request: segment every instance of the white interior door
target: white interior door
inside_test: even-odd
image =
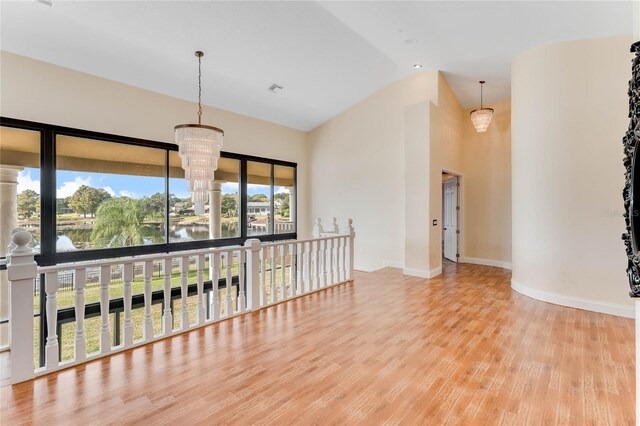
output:
[[[444,237],[444,257],[452,261],[457,262],[457,246],[458,242],[457,233],[458,229],[457,216],[457,205],[458,195],[457,197],[458,186],[457,177],[444,182],[444,196],[443,201],[444,209],[444,221],[443,225]]]

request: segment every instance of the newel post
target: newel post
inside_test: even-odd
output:
[[[28,246],[32,239],[32,235],[22,229],[12,234],[12,246],[7,266],[7,273],[10,286],[10,332],[12,337],[11,348],[11,383],[17,383],[28,380],[34,377],[34,350],[33,343],[34,339],[33,320],[33,292],[34,280],[37,275],[37,266],[34,260],[33,250]]]
[[[259,239],[247,239],[244,244],[248,249],[246,253],[246,298],[247,310],[257,311],[260,307],[260,253],[262,245]]]
[[[350,217],[348,220],[347,231],[348,236],[347,240],[348,248],[347,256],[348,256],[347,280],[353,280],[354,270],[354,250],[355,230],[353,226],[353,221]]]

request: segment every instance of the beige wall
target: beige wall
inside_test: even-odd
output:
[[[430,167],[430,110],[433,104],[429,101],[425,101],[404,108],[404,122],[405,144],[404,166],[405,174],[404,189],[404,261],[400,261],[394,266],[402,266],[405,272],[412,275],[429,276],[430,267],[429,260],[429,244],[430,224],[429,220],[430,202],[429,191]]]
[[[549,301],[613,313],[633,315],[626,275],[626,257],[620,236],[625,229],[621,193],[624,183],[623,153],[621,139],[628,125],[628,109],[627,86],[631,70],[630,37],[613,37],[540,46],[529,50],[516,57],[512,65],[512,136],[513,286],[518,290]]]
[[[342,219],[352,216],[357,234],[355,262],[358,269],[375,270],[387,264],[402,266],[404,262],[405,240],[405,181],[417,183],[410,191],[418,193],[423,197],[428,197],[428,182],[413,173],[422,173],[424,168],[416,167],[405,168],[405,107],[437,99],[438,72],[422,72],[389,85],[323,124],[309,133],[308,138],[313,179],[311,183],[312,198],[311,205],[312,215],[328,220],[332,215]],[[422,214],[423,221],[428,220],[428,211]],[[428,168],[426,157],[423,165]]]
[[[463,146],[462,151],[462,168],[464,172],[462,192],[463,196],[463,243],[462,254],[469,260],[510,267],[511,261],[511,99],[507,98],[487,106],[495,109],[493,120],[486,132],[478,134],[469,117],[470,110],[463,112],[462,129]]]
[[[386,266],[403,267],[406,274],[429,277],[438,273],[442,264],[442,197],[441,174],[443,170],[463,175],[463,179],[478,179],[470,187],[469,198],[463,193],[463,208],[461,222],[470,229],[463,228],[462,256],[466,247],[478,258],[510,262],[510,213],[509,100],[497,104],[496,123],[480,144],[476,143],[479,137],[467,132],[470,123],[467,111],[463,111],[443,75],[437,71],[417,74],[388,86],[310,132],[308,136],[311,152],[312,176],[311,188],[313,194],[311,208],[313,215],[325,218],[353,216],[358,235],[356,247],[356,268],[371,271]],[[479,214],[466,224],[463,216],[470,213]],[[466,165],[475,157],[479,160],[476,164]],[[486,192],[486,199],[481,199],[478,192]],[[332,202],[339,193],[340,203]],[[501,210],[496,214],[490,213],[493,208]],[[438,221],[437,226],[431,226],[434,219]],[[492,170],[498,163],[501,170]],[[467,178],[465,167],[471,170]]]
[[[438,79],[438,103],[431,105],[430,116],[430,161],[429,202],[430,206],[429,259],[429,266],[430,276],[438,273],[442,265],[442,174],[443,170],[460,175],[464,174],[462,159],[462,129],[463,125],[462,120],[463,111],[443,75],[439,72]],[[437,226],[432,226],[432,219],[437,219]],[[462,215],[466,214],[463,209]]]
[[[0,55],[0,91],[0,112],[2,116],[172,143],[174,125],[196,120],[197,105],[193,102],[189,102],[87,74],[2,51]],[[309,174],[308,151],[304,132],[227,111],[204,106],[203,122],[225,129],[224,151],[298,162],[298,210],[299,232],[303,237],[310,236],[312,223],[309,214]]]

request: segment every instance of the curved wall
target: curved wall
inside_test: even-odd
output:
[[[628,124],[627,84],[631,73],[630,37],[624,36],[563,43],[532,48],[516,57],[512,65],[512,257],[513,271],[512,288],[533,297],[555,303],[631,317],[633,313],[625,272],[626,257],[620,236],[624,230],[621,193],[624,183],[623,154],[621,140]]]

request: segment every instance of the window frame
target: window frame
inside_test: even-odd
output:
[[[60,126],[0,116],[0,126],[36,131],[40,131],[40,193],[41,213],[40,217],[41,251],[34,257],[39,266],[47,266],[62,263],[160,253],[244,244],[247,239],[247,162],[251,161],[271,164],[272,173],[271,190],[273,194],[273,170],[275,165],[290,167],[294,169],[294,188],[297,204],[297,163],[275,159],[222,151],[221,157],[239,160],[240,164],[239,177],[239,218],[240,236],[231,238],[209,239],[184,242],[171,242],[167,239],[164,243],[138,246],[92,249],[64,252],[56,252],[57,223],[56,218],[56,136],[61,135],[165,150],[165,189],[166,205],[165,224],[168,231],[169,214],[169,179],[168,172],[170,151],[179,151],[176,144]],[[297,239],[297,205],[295,218],[291,218],[294,222],[295,232],[283,234],[274,234],[274,226],[271,227],[271,233],[253,237],[265,242]],[[273,206],[273,196],[271,202]]]

